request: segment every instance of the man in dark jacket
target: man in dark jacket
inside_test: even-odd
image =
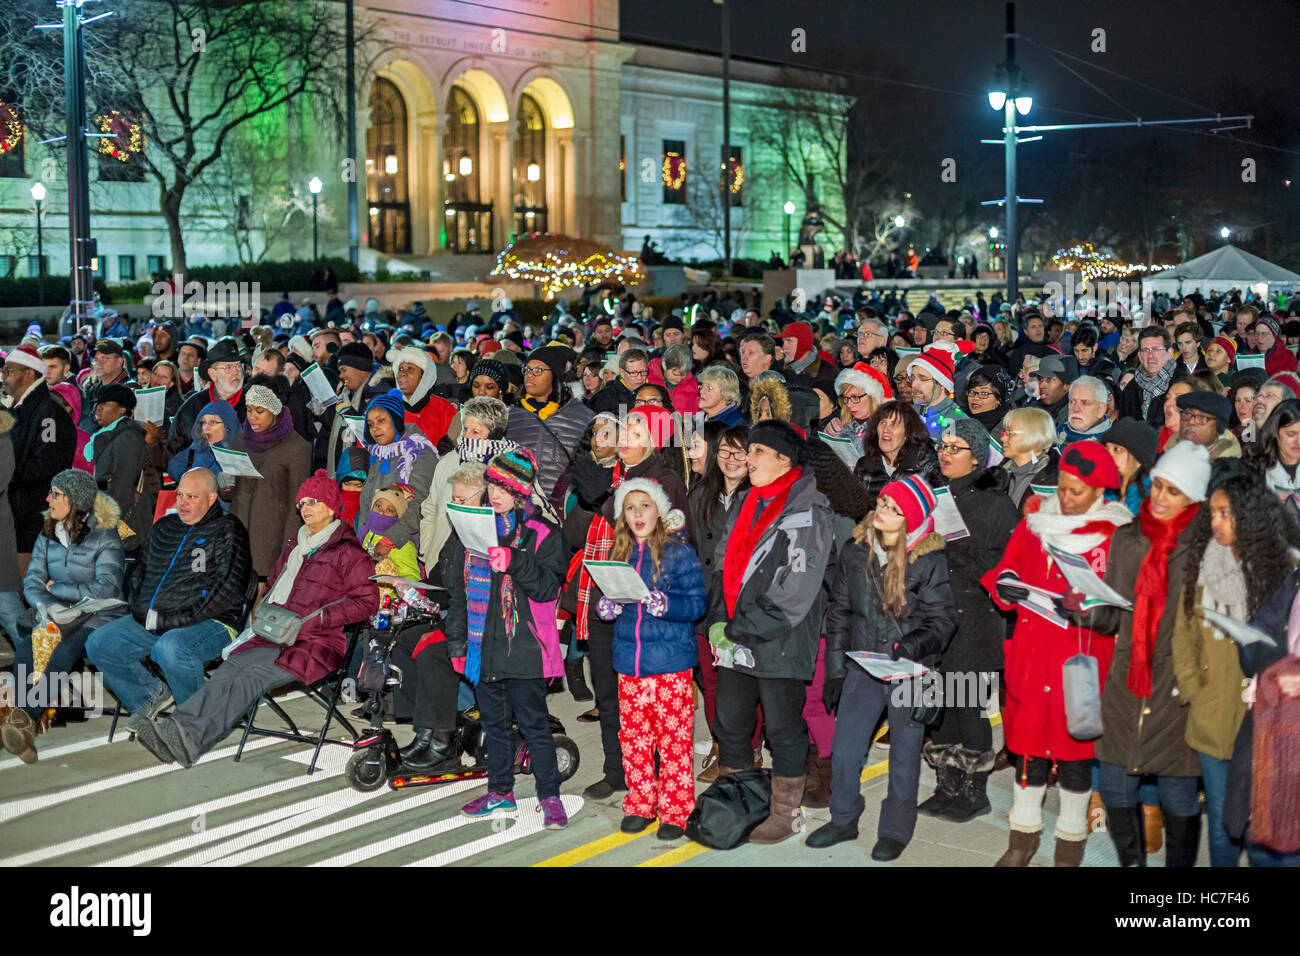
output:
[[[77,425],[87,431],[92,433],[96,428],[94,412],[101,390],[115,384],[120,384],[131,388],[133,384],[127,371],[125,351],[119,343],[110,339],[101,339],[94,347],[94,361],[93,382],[83,387],[84,397],[81,420]]]
[[[1147,326],[1138,336],[1138,367],[1121,391],[1116,402],[1119,417],[1136,419],[1158,428],[1163,425],[1163,398],[1173,380],[1177,366],[1177,354],[1168,331],[1160,326]]]
[[[588,401],[593,413],[605,411],[621,416],[636,404],[635,391],[647,382],[649,355],[640,347],[632,347],[623,352],[619,357],[619,377],[602,388]]]
[[[194,469],[183,475],[177,487],[176,512],[156,522],[136,563],[129,614],[93,631],[86,642],[87,657],[103,674],[111,690],[129,712],[155,716],[174,698],[178,705],[203,686],[204,664],[219,657],[241,626],[253,576],[247,531],[237,519],[225,513],[218,502],[216,478],[208,469]],[[151,657],[162,671],[167,683],[161,682],[142,666],[144,657]]]
[[[131,417],[136,405],[135,392],[123,385],[111,385],[101,391],[96,410],[96,421],[99,427],[83,450],[88,462],[93,465],[96,485],[118,504],[123,520],[140,534],[147,533],[153,514],[152,496],[143,488],[137,497],[141,476],[146,466],[148,449],[144,427]]]
[[[355,444],[356,440],[343,418],[342,413],[364,415],[370,400],[386,391],[369,384],[375,369],[374,357],[370,347],[360,341],[341,346],[337,355],[339,384],[337,393],[342,400],[338,405],[327,408],[318,419],[320,426],[313,445],[313,468],[323,468],[334,475],[342,452]]]
[[[1056,355],[1048,355],[1041,360],[1038,368],[1031,375],[1039,381],[1039,397],[1035,406],[1049,413],[1058,427],[1067,424],[1069,411],[1068,407],[1070,386],[1077,377],[1076,364],[1073,358]]]
[[[718,659],[716,734],[721,775],[749,767],[752,759],[751,740],[756,721],[755,704],[762,702],[765,732],[773,755],[771,816],[750,835],[750,842],[773,844],[796,833],[810,736],[802,712],[806,697],[804,683],[812,679],[825,608],[823,583],[833,551],[833,515],[810,471],[806,440],[787,422],[768,420],[755,425],[749,433],[747,465],[752,486],[718,550],[725,558],[710,584],[709,638]]]
[[[13,517],[21,572],[25,573],[34,542],[43,524],[42,514],[52,478],[62,470],[71,467],[76,444],[75,426],[67,413],[51,393],[44,379],[45,367],[40,355],[31,347],[20,347],[9,352],[3,370],[5,390],[15,400],[10,409],[15,421],[11,432],[15,468],[8,490]]]
[[[208,383],[206,388],[189,396],[180,407],[169,429],[166,451],[168,461],[190,445],[195,422],[203,408],[212,401],[223,400],[232,405],[241,424],[245,418],[244,391],[245,367],[243,352],[235,339],[229,335],[217,341],[209,351],[207,357],[199,366],[199,376]]]
[[[834,362],[824,361],[816,346],[813,330],[807,322],[798,321],[786,325],[781,334],[784,354],[789,375],[797,379],[802,378],[807,385],[817,381],[826,382],[833,385],[839,370]]]

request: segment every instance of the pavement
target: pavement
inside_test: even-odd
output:
[[[251,738],[240,763],[231,759],[240,736],[236,731],[190,770],[160,763],[120,727],[113,743],[107,742],[108,714],[51,731],[38,738],[39,762],[30,766],[0,752],[0,866],[390,865],[625,866],[990,866],[1006,849],[1013,771],[1003,771],[990,778],[992,812],[962,825],[920,816],[914,839],[896,862],[881,865],[870,860],[880,802],[885,796],[888,752],[874,747],[862,774],[866,805],[859,840],[820,851],[804,847],[801,836],[767,847],[745,845],[726,853],[685,841],[658,841],[653,827],[638,836],[620,833],[620,795],[605,801],[584,801],[580,792],[600,776],[599,725],[575,721],[586,708],[566,692],[548,697],[551,709],[581,749],[582,766],[561,790],[571,823],[562,831],[542,830],[531,776],[517,779],[518,812],[508,817],[476,821],[459,815],[459,806],[484,792],[485,780],[465,781],[409,790],[356,793],[345,784],[342,774],[350,749],[327,745],[314,775],[305,774],[311,748],[266,737]],[[1051,866],[1057,797],[1053,788],[1046,798],[1044,839],[1033,865]],[[318,728],[321,708],[300,694],[284,699],[283,706],[305,728]],[[1084,866],[1115,866],[1115,853],[1103,831],[1088,839]],[[828,810],[806,810],[809,831],[829,820]],[[934,791],[934,773],[922,766],[921,799]],[[697,740],[708,738],[701,711],[697,716]],[[410,739],[410,728],[395,728],[400,744]],[[258,722],[274,726],[275,718],[264,708]],[[1150,865],[1162,865],[1164,853],[1156,853]],[[1001,745],[1001,727],[995,727],[995,746]]]

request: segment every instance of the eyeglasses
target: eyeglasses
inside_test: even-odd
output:
[[[933,333],[933,338],[936,340],[942,340],[955,341],[956,337],[955,333],[951,331],[937,330]]]
[[[1192,412],[1183,411],[1180,415],[1180,423],[1196,426],[1201,426],[1217,420],[1215,416]]]
[[[716,392],[719,389],[715,386],[707,383],[703,383],[699,385],[699,391],[702,393],[706,391]]]
[[[525,376],[538,376],[551,370],[547,366],[541,365],[543,366],[526,366],[524,370]]]
[[[309,498],[298,499],[296,506],[298,510],[319,505],[321,502],[315,499]]]
[[[1011,430],[1003,429],[1001,432],[1002,435],[1007,436],[1013,436],[1023,434],[1023,430]]]
[[[936,451],[949,454],[957,454],[961,452],[970,452],[971,450],[969,446],[953,444],[954,443],[935,443]]]
[[[743,461],[747,459],[747,451],[741,450],[736,450],[724,448],[720,448],[717,453],[717,458],[721,460],[732,460]]]
[[[972,398],[983,401],[992,398],[995,393],[991,390],[983,389],[985,390],[967,390],[966,394],[968,398]]]
[[[69,495],[59,490],[52,487],[48,495],[49,498],[56,498],[67,499]]]
[[[460,497],[453,495],[451,501],[459,506],[472,506],[477,504],[481,499],[481,492],[476,493]]]
[[[652,398],[638,398],[637,400],[638,404],[655,406],[660,407],[665,407],[662,399],[657,397]]]
[[[862,402],[867,397],[865,393],[861,393],[856,395],[844,394],[840,395],[840,402],[843,404],[856,406]]]
[[[1169,351],[1168,347],[1160,346],[1162,347],[1149,347],[1141,348],[1138,350],[1140,354],[1147,355],[1157,355]]]

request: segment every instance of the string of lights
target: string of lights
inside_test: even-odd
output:
[[[534,234],[519,239],[500,253],[490,276],[535,282],[542,286],[544,300],[551,300],[563,290],[572,286],[586,286],[612,279],[625,284],[634,284],[643,278],[637,256],[625,256],[589,241],[554,235]]]
[[[1124,276],[1134,272],[1158,271],[1172,268],[1172,265],[1160,264],[1124,263],[1108,253],[1096,249],[1091,242],[1086,242],[1067,248],[1060,249],[1048,260],[1047,269],[1059,271],[1078,271],[1085,283],[1100,278]]]

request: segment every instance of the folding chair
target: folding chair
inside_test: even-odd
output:
[[[347,645],[340,666],[322,679],[304,687],[306,694],[325,709],[325,718],[318,733],[310,736],[300,731],[293,720],[269,694],[264,694],[252,705],[244,722],[244,730],[234,758],[235,763],[239,761],[250,734],[274,737],[314,745],[314,753],[306,771],[309,775],[314,773],[321,749],[325,743],[351,747],[351,743],[341,740],[326,740],[331,722],[338,721],[356,741],[360,734],[338,709],[339,698],[345,681],[351,673],[350,665],[354,652],[368,621],[361,621],[349,627]],[[264,702],[289,727],[288,731],[256,727],[254,722],[257,711]]]

